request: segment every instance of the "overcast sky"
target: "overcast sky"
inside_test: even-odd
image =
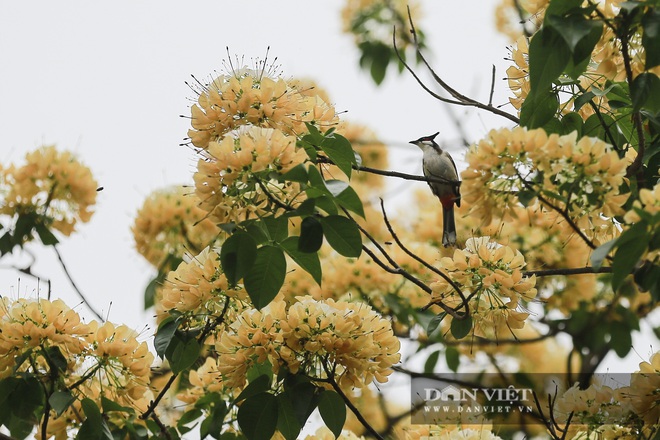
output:
[[[442,141],[450,143],[452,154],[459,159],[465,152],[443,107],[424,92],[411,77],[390,73],[382,87],[375,87],[369,77],[358,69],[358,55],[350,36],[341,33],[340,10],[344,2],[340,0],[215,1],[3,2],[0,8],[0,163],[20,162],[25,153],[47,143],[75,151],[105,189],[99,194],[95,217],[60,247],[73,277],[94,305],[112,320],[139,329],[152,324],[150,314],[141,312],[144,287],[155,273],[134,249],[130,228],[137,211],[150,191],[172,184],[190,183],[196,160],[190,149],[178,146],[186,135],[189,121],[178,116],[189,114],[191,91],[184,83],[192,74],[203,79],[222,68],[222,60],[227,58],[225,47],[247,59],[263,57],[269,45],[271,58],[277,57],[286,77],[309,77],[328,91],[338,111],[346,111],[346,119],[368,125],[385,141],[393,145],[393,170],[420,173],[420,153],[406,141],[441,130]],[[425,13],[419,25],[426,31],[434,65],[445,80],[470,96],[487,102],[492,65],[497,66],[495,104],[505,103],[509,92],[504,81],[508,41],[494,31],[493,12],[496,0],[448,1],[422,1]],[[35,272],[52,278],[54,296],[64,298],[71,306],[79,302],[59,268],[53,252],[40,252]],[[479,139],[490,129],[511,124],[507,120],[482,113],[455,109],[466,125],[471,140]],[[37,282],[4,268],[0,272],[0,293],[15,296],[35,295]],[[637,348],[641,357],[648,358],[650,344],[646,340]],[[634,368],[642,359],[637,355],[628,364]],[[85,308],[78,308],[84,316],[92,317]]]

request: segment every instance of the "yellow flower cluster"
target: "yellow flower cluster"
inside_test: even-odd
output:
[[[136,332],[123,325],[117,326],[109,322],[99,325],[95,320],[88,324],[82,323],[79,315],[61,300],[31,299],[10,300],[5,297],[0,300],[0,378],[27,372],[38,377],[45,382],[57,377],[78,400],[60,416],[51,411],[48,434],[57,438],[67,438],[67,429],[80,425],[80,398],[87,397],[93,399],[100,405],[102,395],[122,405],[142,409],[146,407],[145,393],[149,391],[151,368],[154,358],[145,342],[138,342]],[[58,371],[56,375],[49,374],[53,362],[46,357],[52,357],[55,349],[66,359],[67,367]],[[56,384],[47,384],[45,388],[49,389]]]
[[[316,284],[308,274],[299,268],[288,273],[282,295],[293,304],[297,296],[308,295],[318,300],[331,299],[338,301],[358,301],[370,304],[381,313],[387,315],[393,315],[391,306],[387,299],[387,295],[393,295],[401,303],[414,308],[420,308],[428,303],[428,296],[416,286],[397,275],[386,272],[365,254],[356,259],[343,257],[335,252],[322,252],[323,276],[321,285]],[[429,280],[428,270],[420,263],[396,247],[387,250],[391,257],[407,271],[423,280]],[[416,242],[407,242],[407,247],[416,255],[426,261],[433,262],[438,259],[439,250],[431,244]],[[412,322],[401,322],[395,320],[395,330],[407,329]]]
[[[472,334],[494,338],[501,329],[521,329],[530,313],[520,311],[524,301],[530,301],[535,298],[537,291],[535,287],[536,278],[523,276],[522,272],[525,262],[523,255],[507,246],[503,246],[491,241],[489,237],[481,237],[468,239],[465,249],[455,249],[453,257],[443,257],[439,263],[443,269],[461,290],[468,301],[473,325]],[[432,301],[441,301],[451,307],[456,308],[462,304],[462,300],[458,292],[443,277],[431,284],[433,290]]]
[[[178,399],[188,404],[194,404],[200,398],[206,394],[216,392],[218,393],[224,391],[223,386],[222,378],[218,368],[217,360],[212,357],[207,357],[203,365],[195,370],[191,370],[188,379],[191,386],[177,394]]]
[[[660,182],[651,189],[644,188],[639,190],[639,199],[634,201],[632,209],[627,212],[624,217],[624,222],[631,224],[636,223],[642,219],[636,211],[637,209],[642,210],[652,215],[654,215],[660,212]]]
[[[90,336],[93,332],[89,325],[82,323],[77,312],[71,309],[61,300],[49,301],[45,299],[36,300],[26,299],[11,300],[4,296],[0,300],[0,379],[12,375],[15,368],[21,367],[21,371],[30,366],[26,363],[16,366],[16,362],[22,354],[38,348],[58,347],[67,360],[72,361],[83,353],[87,347],[86,338]],[[45,361],[42,357],[38,362],[40,364]]]
[[[579,385],[575,384],[561,395],[556,401],[554,409],[554,417],[561,422],[566,422],[572,416],[577,423],[595,423],[602,422],[603,414],[608,414],[612,421],[617,414],[621,416],[623,413],[617,395],[617,391],[607,386],[595,384],[590,385],[587,389],[580,389]]]
[[[150,380],[150,370],[154,360],[154,355],[150,352],[146,342],[139,342],[135,331],[124,325],[117,326],[109,322],[99,325],[93,320],[90,325],[92,332],[87,339],[89,350],[87,356],[96,358],[101,368],[98,374],[98,378],[101,383],[107,382],[112,383],[111,392],[122,401],[129,402],[140,399],[147,390]]]
[[[660,352],[654,353],[649,362],[643,362],[639,364],[640,370],[631,375],[631,379],[630,386],[621,390],[621,395],[625,396],[632,411],[643,419],[648,424],[656,424],[660,418]]]
[[[249,310],[242,313],[231,327],[231,331],[222,334],[216,346],[219,356],[218,369],[223,375],[223,381],[230,387],[242,387],[245,382],[245,374],[251,363],[269,360],[276,373],[282,365],[294,373],[302,370],[311,377],[326,377],[329,372],[335,375],[334,379],[345,388],[365,386],[373,380],[386,382],[391,371],[391,367],[399,361],[400,341],[394,336],[390,323],[381,317],[367,305],[328,300],[318,301],[310,297],[302,297],[287,310],[284,300],[275,300],[261,311]]]
[[[511,60],[515,63],[506,70],[509,89],[515,95],[508,100],[519,112],[523,103],[529,93],[531,86],[529,79],[529,67],[528,58],[529,44],[528,39],[524,36],[519,36],[516,40],[514,45],[511,50]]]
[[[305,150],[296,148],[296,138],[276,129],[248,126],[226,135],[217,142],[211,142],[198,163],[198,169],[194,176],[197,197],[201,200],[200,207],[208,212],[208,217],[218,223],[238,222],[278,211],[282,205],[294,207],[302,201],[305,196],[298,183],[288,181],[280,182],[272,173],[283,174],[307,160]]]
[[[156,306],[158,313],[156,319],[160,322],[174,310],[186,316],[185,327],[194,328],[206,322],[208,318],[219,316],[224,310],[227,318],[235,313],[236,309],[242,309],[248,300],[246,292],[242,288],[230,289],[226,278],[221,268],[217,251],[208,247],[196,256],[184,255],[184,259],[175,270],[169,272],[161,290]],[[237,300],[227,304],[230,298]]]
[[[73,231],[77,222],[89,222],[93,213],[92,208],[96,201],[98,184],[93,177],[90,169],[77,160],[73,154],[67,151],[58,151],[55,146],[46,146],[25,155],[25,163],[21,166],[12,165],[2,170],[4,191],[6,193],[0,206],[0,214],[12,216],[16,214],[35,213],[45,216],[53,228],[68,237]]]
[[[191,121],[192,129],[187,132],[193,145],[202,149],[207,149],[211,141],[217,141],[228,133],[241,126],[248,125],[276,128],[288,134],[300,135],[307,132],[305,121],[325,130],[338,123],[338,118],[333,107],[308,89],[303,92],[293,83],[288,82],[280,77],[268,77],[265,67],[257,69],[242,68],[216,78],[199,89],[197,103],[191,107],[192,116]]]
[[[495,217],[505,218],[520,204],[519,197],[520,192],[531,194],[534,201],[542,189],[545,208],[566,211],[586,235],[597,240],[603,237],[612,235],[614,227],[613,216],[624,214],[622,206],[630,194],[620,193],[627,167],[631,161],[628,157],[620,158],[610,145],[596,138],[584,137],[578,139],[575,132],[562,136],[554,134],[549,135],[542,129],[527,130],[521,127],[510,129],[491,130],[487,137],[471,147],[466,157],[469,166],[462,174],[463,183],[462,192],[464,201],[472,207],[472,212],[488,224]]]
[[[200,200],[180,186],[175,186],[164,189],[155,191],[147,197],[143,205],[138,212],[132,230],[138,252],[156,268],[160,268],[169,256],[182,257],[185,251],[199,252],[215,239],[221,230],[211,221],[205,218],[206,212],[197,206]]]

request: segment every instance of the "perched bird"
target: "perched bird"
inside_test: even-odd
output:
[[[456,245],[456,231],[454,213],[454,204],[460,207],[460,182],[458,179],[457,169],[453,160],[449,153],[443,150],[434,140],[439,132],[432,135],[423,137],[409,142],[420,148],[423,152],[423,172],[434,195],[438,197],[442,205],[443,211],[443,234],[442,243],[444,247]]]

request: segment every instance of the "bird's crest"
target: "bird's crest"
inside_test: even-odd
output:
[[[437,143],[434,140],[439,133],[440,132],[436,132],[436,133],[431,135],[422,137],[414,141],[411,141],[410,143],[421,147],[423,145],[437,149],[438,147]]]

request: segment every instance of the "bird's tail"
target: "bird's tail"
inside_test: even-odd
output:
[[[455,222],[454,213],[454,207],[452,202],[451,206],[445,207],[443,204],[443,234],[442,243],[444,247],[455,246],[457,238]]]

